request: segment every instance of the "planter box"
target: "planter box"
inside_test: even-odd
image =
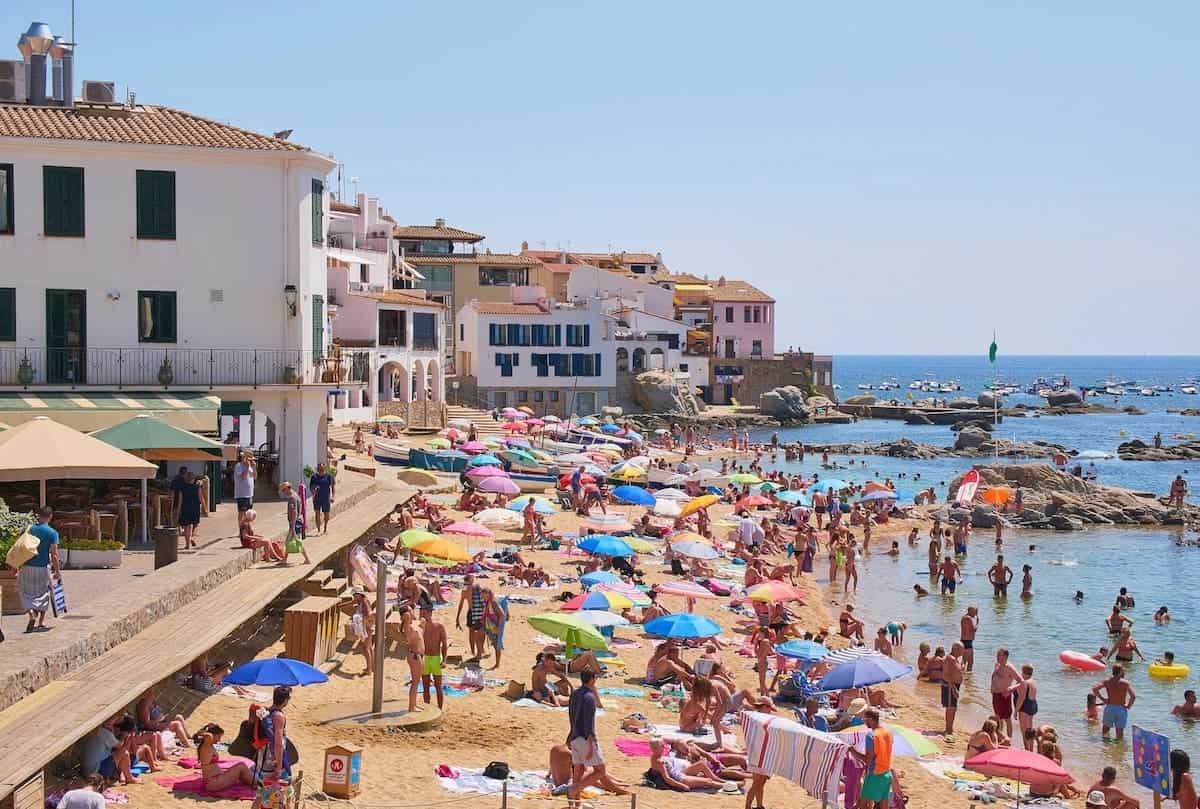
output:
[[[89,569],[112,568],[120,567],[122,559],[122,550],[99,551],[95,550],[78,550],[72,549],[66,552],[69,558],[62,562],[63,566],[72,569]],[[64,552],[60,551],[60,555]]]
[[[24,614],[21,605],[16,576],[16,571],[5,569],[0,571],[0,614],[7,615]]]

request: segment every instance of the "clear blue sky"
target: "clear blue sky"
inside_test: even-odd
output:
[[[675,271],[746,277],[779,300],[779,344],[838,353],[974,353],[985,349],[994,328],[1008,353],[1195,353],[1194,306],[1200,295],[1200,113],[1196,89],[1200,3],[1166,0],[1149,4],[1074,2],[1034,3],[431,3],[208,0],[204,3],[79,0],[77,78],[111,79],[134,88],[141,102],[168,104],[265,132],[293,127],[293,139],[334,155],[402,221],[427,222],[437,217],[486,235],[493,251],[516,250],[522,240],[587,249],[660,250]],[[33,18],[67,34],[68,0],[6,0],[0,19],[12,43]]]

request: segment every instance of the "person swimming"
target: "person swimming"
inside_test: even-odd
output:
[[[1081,590],[1077,590],[1074,596],[1074,600],[1077,604],[1081,603],[1084,599],[1084,592]]]

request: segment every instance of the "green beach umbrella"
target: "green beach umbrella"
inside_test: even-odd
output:
[[[743,485],[748,484],[752,485],[762,483],[762,480],[754,474],[746,473],[737,473],[729,477],[729,481],[738,485]]]
[[[148,414],[140,414],[123,422],[94,432],[89,435],[110,445],[150,460],[221,460],[225,446],[218,442],[171,425]]]
[[[531,616],[527,620],[531,627],[538,631],[563,642],[567,646],[583,649],[604,650],[608,648],[606,640],[592,624],[577,616],[559,613],[543,613]]]
[[[400,534],[401,543],[407,548],[411,548],[415,545],[430,540],[441,539],[441,535],[422,529],[413,528],[405,531]]]

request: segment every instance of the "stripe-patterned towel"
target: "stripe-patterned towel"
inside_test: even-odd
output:
[[[838,737],[808,728],[793,721],[774,715],[746,711],[742,716],[742,722],[750,770],[755,773],[781,776],[798,784],[815,798],[824,798],[835,804],[843,762],[851,746]]]

